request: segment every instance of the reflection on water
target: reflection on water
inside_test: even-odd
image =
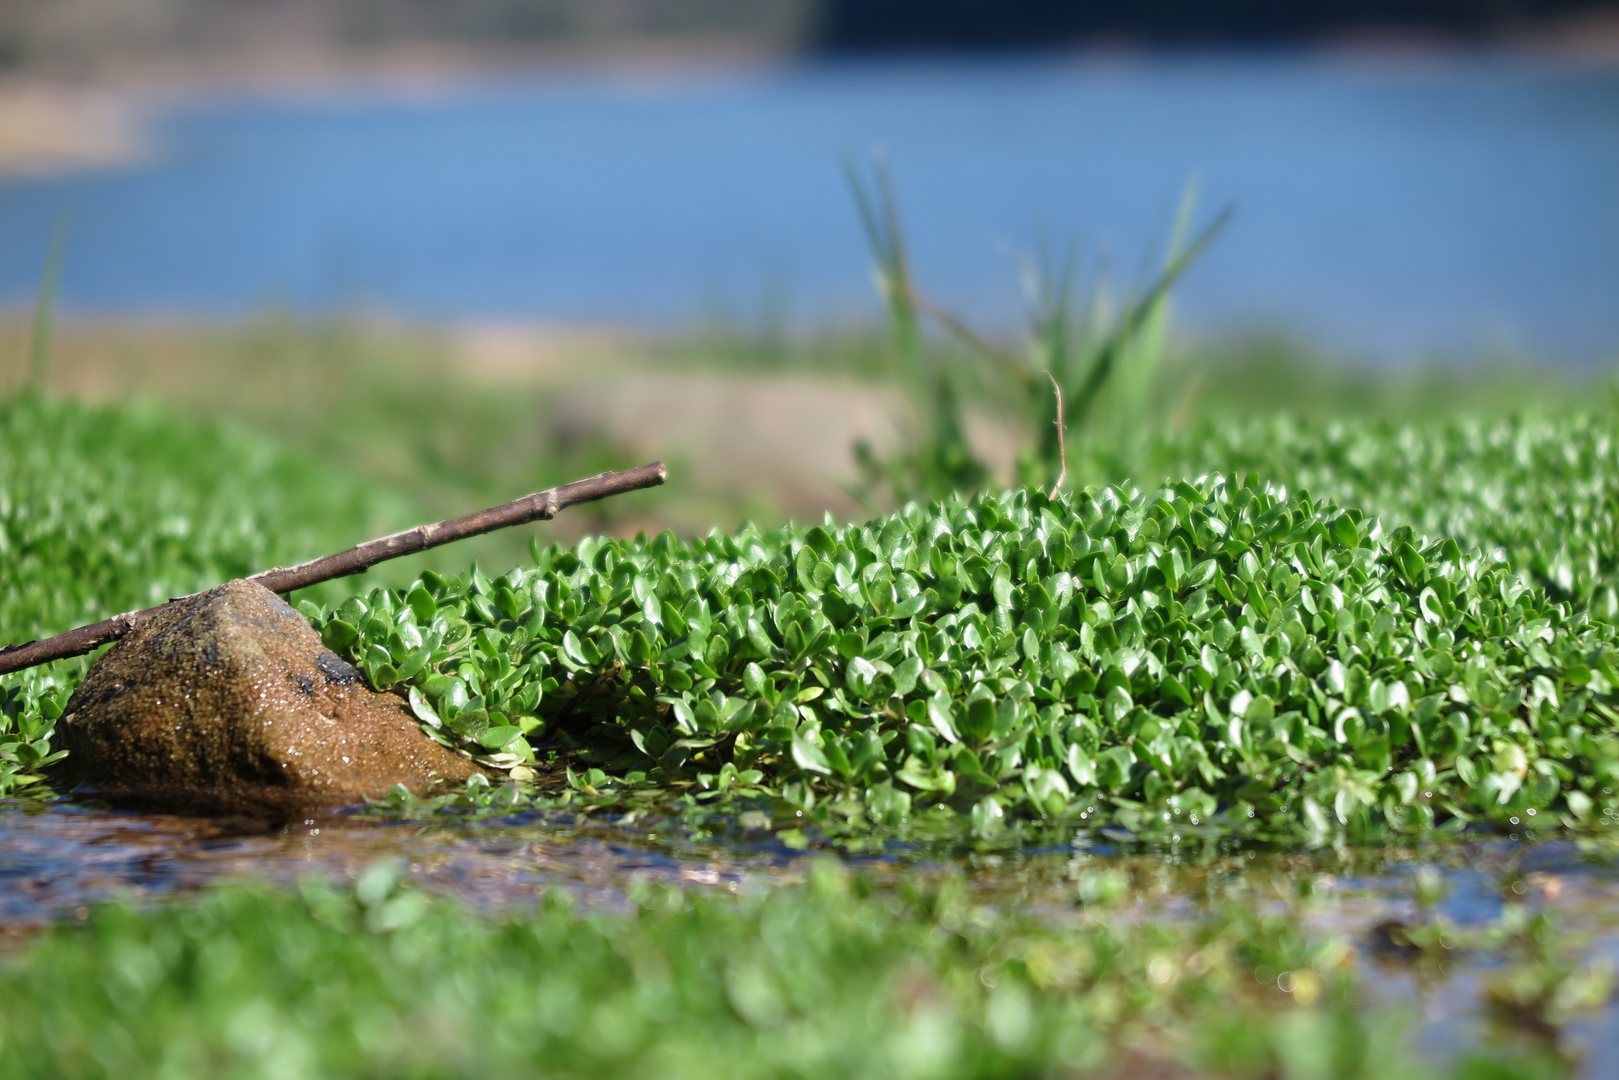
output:
[[[444,816],[410,820],[348,812],[277,825],[244,818],[206,818],[102,810],[65,802],[0,805],[0,922],[32,925],[71,915],[81,905],[119,898],[155,900],[230,881],[261,880],[290,883],[310,874],[346,882],[378,858],[405,857],[419,883],[486,909],[527,902],[548,886],[562,886],[588,900],[613,904],[632,880],[645,877],[734,890],[802,880],[808,859],[836,857],[835,849],[794,850],[764,830],[745,831],[730,839],[693,839],[686,831],[558,813],[527,813],[477,822]],[[1306,899],[1311,919],[1328,931],[1353,931],[1381,920],[1414,918],[1421,878],[1427,877],[1433,912],[1459,927],[1496,922],[1509,904],[1531,905],[1598,928],[1610,917],[1619,930],[1619,855],[1562,840],[1528,843],[1493,838],[1398,847],[1276,852],[1186,846],[1129,854],[1104,844],[1026,851],[929,849],[894,842],[881,854],[845,858],[850,867],[885,884],[920,876],[963,875],[987,901],[1060,911],[1083,898],[1076,882],[1103,869],[1123,875],[1124,893],[1145,917],[1189,918],[1210,901],[1234,898],[1278,910]]]
[[[155,900],[229,881],[266,880],[289,884],[310,875],[347,882],[377,858],[406,856],[414,878],[431,889],[456,895],[480,909],[529,902],[546,886],[566,886],[586,900],[612,905],[632,878],[648,877],[707,886],[739,883],[744,873],[791,875],[791,851],[771,845],[758,852],[715,848],[682,850],[641,831],[588,821],[555,820],[467,825],[393,821],[337,814],[274,827],[246,819],[213,819],[94,810],[63,803],[44,808],[0,810],[0,922],[26,925],[71,916],[81,905],[119,898]]]
[[[1562,929],[1590,937],[1591,949],[1619,962],[1619,860],[1609,850],[1588,851],[1569,841],[1528,843],[1485,839],[1401,848],[1274,853],[1190,848],[1128,855],[1099,848],[962,852],[951,856],[898,847],[881,856],[848,860],[884,888],[931,875],[963,875],[981,899],[1060,920],[1091,896],[1100,874],[1109,876],[1127,919],[1194,920],[1212,904],[1240,904],[1261,910],[1302,912],[1309,927],[1356,942],[1364,978],[1377,1000],[1409,1015],[1422,1048],[1439,1059],[1474,1046],[1479,1035],[1485,986],[1499,956],[1460,951],[1436,964],[1418,964],[1389,941],[1388,926],[1441,918],[1460,928],[1494,923],[1511,906],[1553,913]],[[74,917],[84,905],[116,898],[167,899],[210,885],[249,880],[291,883],[310,874],[347,882],[375,859],[403,856],[416,882],[485,910],[532,904],[545,888],[564,887],[588,905],[615,909],[635,879],[652,878],[689,887],[746,891],[804,879],[811,855],[781,846],[766,832],[729,841],[698,841],[680,834],[566,816],[534,816],[478,823],[439,819],[404,822],[354,815],[330,816],[271,827],[248,821],[109,812],[62,803],[0,808],[0,940],[15,940],[33,926]],[[1619,1051],[1619,1011],[1610,1006],[1601,1016],[1572,1026],[1564,1041],[1595,1078]]]

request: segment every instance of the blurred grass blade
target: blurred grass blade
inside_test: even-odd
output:
[[[1230,221],[1235,211],[1228,206],[1184,250],[1172,256],[1157,279],[1142,296],[1127,308],[1101,343],[1085,380],[1067,404],[1069,425],[1076,427],[1083,424],[1101,390],[1106,386],[1120,356],[1146,325],[1179,279]]]
[[[1036,365],[1044,370],[1058,390],[1054,398],[1048,398],[1037,385],[1030,385],[1038,445],[1038,458],[1049,472],[1054,463],[1061,476],[1066,477],[1067,465],[1062,436],[1067,420],[1060,385],[1071,382],[1074,362],[1072,305],[1074,273],[1077,262],[1077,241],[1072,243],[1058,265],[1048,248],[1044,248],[1039,272],[1034,275],[1036,302],[1033,346]]]
[[[950,491],[978,486],[988,472],[975,458],[968,443],[956,389],[949,372],[929,358],[924,347],[919,322],[920,301],[914,283],[890,175],[880,155],[875,157],[869,183],[851,160],[844,158],[845,172],[873,258],[895,348],[900,352],[913,382],[912,399],[922,433],[917,448],[884,463],[868,450],[857,449],[857,458],[872,487],[885,482],[900,501],[942,495]]]
[[[890,177],[879,155],[873,165],[873,178],[869,186],[852,160],[845,158],[844,168],[867,241],[873,255],[879,287],[883,297],[896,346],[921,375],[916,308],[908,260]]]
[[[48,375],[51,352],[55,302],[60,272],[70,228],[70,214],[64,210],[59,216],[54,227],[37,297],[32,325],[29,374],[25,389],[25,395],[36,396],[43,393]]]
[[[918,294],[915,298],[918,309],[931,317],[953,335],[976,351],[1002,365],[1007,372],[1025,384],[1033,384],[1039,377],[1023,360],[998,346],[951,312]]]
[[[1071,361],[1072,291],[1078,252],[1075,240],[1069,246],[1060,263],[1054,259],[1049,248],[1042,244],[1041,270],[1032,276],[1035,289],[1037,365],[1063,378]]]

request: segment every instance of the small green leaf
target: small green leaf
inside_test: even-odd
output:
[[[856,656],[849,661],[846,667],[846,683],[849,689],[863,700],[869,700],[872,696],[878,672],[873,663],[862,656]]]
[[[438,605],[429,592],[419,584],[407,594],[406,601],[412,612],[418,624],[425,626],[432,622],[437,613]]]
[[[569,629],[564,634],[562,644],[563,653],[576,667],[585,668],[592,666],[592,661],[587,659],[582,642],[573,630]]]
[[[493,750],[501,749],[507,746],[522,736],[522,731],[520,727],[513,725],[504,725],[485,728],[475,736],[477,740],[483,747]]]
[[[955,726],[949,695],[942,690],[933,695],[927,702],[927,715],[930,725],[947,743],[955,744],[960,741]]]
[[[915,689],[923,668],[923,661],[919,656],[911,655],[895,666],[892,676],[896,694],[903,696],[911,694]]]
[[[333,619],[326,622],[322,629],[322,639],[327,648],[340,655],[352,655],[351,651],[360,639],[359,631],[343,619]]]
[[[651,644],[646,634],[639,628],[629,634],[626,644],[625,653],[630,664],[637,667],[644,667],[650,662],[652,655],[652,649]]]
[[[1341,547],[1350,548],[1358,547],[1359,535],[1355,522],[1346,514],[1340,514],[1335,518],[1330,527],[1332,537]]]
[[[802,729],[793,734],[791,748],[793,760],[803,770],[824,775],[831,775],[832,770],[821,748],[809,738],[809,733]]]
[[[408,698],[412,711],[417,718],[432,728],[437,729],[443,727],[443,721],[427,702],[426,698],[418,687],[412,686],[409,691]]]
[[[1005,814],[1004,809],[999,801],[993,796],[986,796],[973,806],[970,816],[973,835],[983,838],[989,838],[999,833],[1003,829]]]
[[[996,567],[991,586],[993,598],[997,607],[1010,609],[1013,597],[1013,589],[1010,566],[1003,562]]]
[[[961,735],[971,742],[983,742],[994,732],[996,717],[995,701],[987,697],[979,697],[968,701],[965,719],[961,727]]]

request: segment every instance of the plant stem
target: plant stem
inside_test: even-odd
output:
[[[1062,389],[1055,376],[1048,369],[1046,373],[1051,383],[1055,396],[1055,417],[1053,421],[1057,435],[1057,450],[1060,469],[1057,477],[1051,489],[1051,496],[1054,500],[1065,482],[1067,470],[1065,442],[1065,425]]]

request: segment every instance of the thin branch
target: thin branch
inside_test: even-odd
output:
[[[263,571],[247,579],[280,594],[330,580],[364,572],[379,563],[508,527],[549,519],[565,508],[628,492],[662,485],[668,474],[660,461],[628,470],[604,473],[522,497],[512,502],[454,519],[423,525],[355,546],[350,549],[294,566]],[[0,675],[64,658],[81,655],[120,638],[160,612],[197,594],[192,594],[152,608],[127,613],[47,639],[0,648]]]
[[[1051,490],[1050,497],[1055,499],[1066,480],[1067,464],[1066,464],[1064,407],[1061,387],[1053,373],[1048,369],[1046,373],[1051,383],[1055,396],[1056,415],[1053,422],[1057,430],[1057,442],[1060,467],[1059,474]]]

